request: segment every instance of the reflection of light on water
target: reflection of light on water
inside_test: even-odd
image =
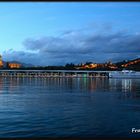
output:
[[[122,79],[122,91],[126,92],[131,91],[132,85],[132,80],[130,79]]]
[[[110,90],[116,90],[117,88],[117,79],[109,79]]]
[[[85,77],[83,77],[82,81],[83,79],[83,85],[84,89],[87,89],[87,78]]]
[[[132,92],[133,88],[132,87],[134,86],[132,81],[134,80],[132,79],[109,79],[109,86],[110,90],[116,91],[120,90],[119,91],[121,90],[123,92]]]

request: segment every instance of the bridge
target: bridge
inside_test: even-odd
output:
[[[81,70],[6,70],[2,69],[1,71],[0,69],[0,77],[40,77],[44,78],[51,77],[108,77],[110,72],[112,71],[93,71],[89,70],[91,71]]]

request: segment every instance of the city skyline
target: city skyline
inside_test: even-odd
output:
[[[113,62],[125,59],[134,59],[140,56],[140,43],[139,39],[140,35],[140,30],[139,26],[140,22],[139,18],[140,16],[140,2],[72,2],[58,2],[60,3],[52,2],[42,2],[32,3],[34,2],[26,3],[19,2],[8,3],[0,3],[0,17],[1,25],[0,44],[1,48],[0,53],[5,61],[10,61],[17,60],[17,61],[39,65],[62,65],[68,63],[77,63],[89,61],[95,62],[99,63],[107,61],[113,61]]]

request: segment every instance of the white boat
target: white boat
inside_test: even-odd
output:
[[[109,72],[109,78],[140,78],[140,72],[138,72],[131,70],[124,70],[120,71],[115,71]]]

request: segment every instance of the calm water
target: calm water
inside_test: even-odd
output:
[[[135,134],[131,132],[133,128],[140,129],[140,79],[118,79],[96,78],[53,78],[43,79],[39,78],[35,79],[27,78],[12,78],[0,78],[0,137],[113,137],[140,137],[140,133]]]

